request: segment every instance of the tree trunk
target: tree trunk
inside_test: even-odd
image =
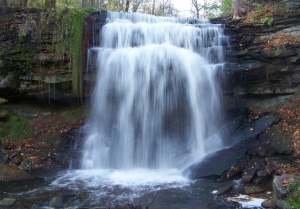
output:
[[[129,11],[130,1],[131,0],[127,0],[126,3],[125,12],[128,12]]]
[[[90,5],[91,7],[95,7],[95,0],[90,0]]]
[[[55,8],[56,6],[56,0],[46,0],[45,3],[45,8]]]
[[[88,6],[88,0],[82,0],[82,8],[87,8]]]
[[[28,0],[21,0],[20,4],[21,2],[21,7],[27,7],[27,4]]]
[[[153,0],[152,6],[152,10],[151,14],[154,15],[155,11],[155,0]]]

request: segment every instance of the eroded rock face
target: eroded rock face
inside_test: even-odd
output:
[[[268,26],[260,22],[246,23],[233,21],[228,24],[228,34],[231,38],[231,46],[226,50],[228,62],[226,67],[226,71],[230,84],[230,91],[237,95],[245,95],[249,94],[256,95],[263,95],[267,94],[272,95],[287,94],[299,92],[300,88],[300,26],[299,21],[300,15],[299,10],[294,10],[281,17],[274,17],[272,25]],[[293,5],[294,1],[286,1],[286,4],[291,3]],[[284,8],[286,5],[282,5]]]

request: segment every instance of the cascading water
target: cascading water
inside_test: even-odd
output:
[[[222,148],[222,140],[218,132],[221,115],[220,88],[217,81],[223,66],[223,57],[222,44],[226,38],[220,25],[214,25],[205,20],[194,25],[187,24],[185,20],[180,20],[173,18],[160,18],[148,15],[108,12],[108,21],[102,30],[101,46],[90,49],[97,52],[97,77],[92,99],[91,114],[89,122],[90,126],[85,144],[82,165],[82,169],[92,169],[111,168],[118,169],[151,168],[163,169],[168,168],[182,168],[210,152]]]
[[[92,60],[95,60],[94,54],[99,54],[96,62],[97,76],[93,95],[90,120],[83,130],[87,133],[81,170],[69,169],[52,174],[47,170],[42,181],[32,181],[32,189],[28,190],[29,182],[1,185],[0,200],[9,196],[18,199],[15,204],[19,202],[21,197],[26,201],[37,201],[39,208],[45,208],[45,202],[50,202],[49,197],[64,197],[64,208],[122,208],[114,206],[130,202],[144,206],[151,205],[151,209],[189,209],[194,208],[209,209],[230,208],[224,205],[224,196],[217,197],[210,193],[216,188],[225,187],[221,182],[193,181],[182,176],[182,169],[208,153],[221,148],[222,142],[219,132],[221,113],[221,103],[218,76],[222,75],[223,60],[222,45],[227,40],[220,25],[213,25],[205,20],[193,25],[186,24],[187,20],[179,20],[172,18],[159,18],[147,15],[108,12],[108,22],[103,28],[101,37],[100,46],[90,49]],[[67,203],[71,207],[65,207]]]

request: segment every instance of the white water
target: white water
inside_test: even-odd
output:
[[[220,91],[216,80],[223,66],[223,57],[222,44],[226,39],[220,25],[212,25],[206,20],[198,23],[197,27],[186,24],[182,24],[183,20],[177,20],[173,18],[157,18],[152,16],[109,12],[108,17],[108,23],[103,27],[101,45],[92,49],[98,53],[97,64],[97,76],[92,101],[88,132],[83,154],[82,169],[136,169],[140,168],[153,169],[181,169],[203,156],[222,147],[222,139],[218,132],[219,123],[221,118],[221,110]]]

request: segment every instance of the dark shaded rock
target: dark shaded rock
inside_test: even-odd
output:
[[[18,167],[23,170],[27,171],[31,170],[31,165],[29,161],[25,160],[23,161],[22,161]]]
[[[264,208],[271,208],[272,206],[272,200],[265,200],[265,201],[261,203],[261,206]]]
[[[260,193],[264,191],[261,187],[253,185],[249,186],[244,186],[245,193],[248,194],[253,194]]]
[[[291,154],[293,151],[293,143],[292,139],[282,133],[282,132],[278,126],[274,126],[267,131],[269,132],[264,133],[259,137],[260,143],[259,147],[255,148],[256,149],[250,153],[253,155],[257,155],[263,157],[267,156],[271,156],[275,154]]]
[[[0,147],[0,166],[8,162],[8,156],[6,152],[2,149],[1,150],[1,146]],[[0,144],[1,145],[1,142]]]
[[[269,114],[265,115],[256,120],[244,125],[241,129],[232,135],[231,140],[234,143],[244,140],[251,139],[255,138],[257,135],[261,133],[265,130],[271,125],[274,124],[277,119],[278,118],[274,115],[272,114]]]
[[[23,157],[19,154],[20,155],[17,155],[11,159],[11,163],[12,162],[17,165],[18,165],[23,161]]]
[[[57,207],[59,208],[63,206],[63,198],[58,196],[56,197],[54,197],[49,201],[48,206],[51,207]]]
[[[289,205],[289,203],[288,205],[285,201],[281,200],[276,199],[278,200],[273,200],[273,202],[271,202],[275,205],[272,207],[274,207],[281,209],[291,209]]]
[[[27,172],[22,170],[15,166],[7,164],[4,165],[0,166],[0,182],[8,182],[19,181],[32,180],[36,178]]]
[[[0,206],[9,206],[13,205],[16,201],[16,199],[12,198],[5,198],[0,201]]]
[[[231,191],[233,187],[233,183],[231,182],[228,183],[228,184],[221,187],[217,189],[218,190],[212,193],[215,195],[222,195],[227,193]]]
[[[244,156],[246,152],[251,146],[251,141],[243,141],[233,147],[218,151],[214,153],[210,154],[203,159],[202,158],[199,162],[195,163],[184,170],[183,173],[186,176],[191,179],[192,179],[215,178],[220,176],[228,169],[233,165],[237,163],[239,159],[240,159]]]
[[[234,177],[240,174],[242,174],[243,170],[247,164],[250,160],[251,159],[249,155],[246,155],[244,156],[240,159],[239,159],[237,163],[231,166],[226,172],[222,174],[221,179],[226,180],[232,179]]]
[[[254,157],[254,159],[253,157],[245,168],[242,175],[242,181],[245,183],[249,183],[254,177],[257,171],[263,168],[264,164],[264,159],[262,158],[258,158]]]

